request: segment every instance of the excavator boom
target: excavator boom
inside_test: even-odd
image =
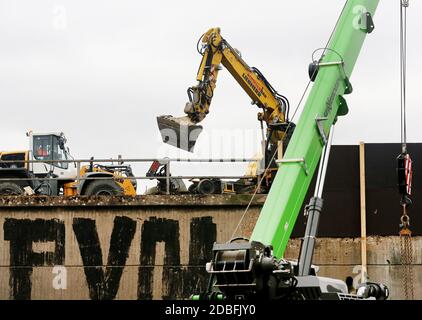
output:
[[[202,126],[198,125],[206,116],[209,112],[210,105],[213,97],[220,66],[224,66],[257,106],[263,110],[258,115],[258,120],[266,122],[268,128],[269,138],[274,143],[283,139],[284,133],[287,126],[288,100],[276,91],[257,68],[251,67],[242,59],[239,51],[235,49],[221,36],[219,28],[211,28],[201,37],[203,50],[201,51],[202,59],[197,75],[198,84],[187,89],[189,100],[183,109],[187,116],[177,117],[166,115],[157,117],[157,122],[164,142],[184,150],[192,152],[197,139],[202,130]]]

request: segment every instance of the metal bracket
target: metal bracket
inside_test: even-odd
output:
[[[349,94],[353,92],[353,88],[351,83],[344,70],[344,61],[342,60],[340,61],[326,62],[322,62],[320,63],[316,61],[312,62],[309,66],[308,71],[309,76],[312,82],[315,81],[317,75],[320,67],[333,66],[337,66],[335,65],[341,66],[341,70],[343,70],[344,76],[344,80],[345,90],[344,94]]]
[[[372,33],[375,27],[374,24],[371,13],[370,12],[367,12],[363,13],[359,20],[360,29],[368,34]]]
[[[325,121],[329,119],[326,117],[318,117],[315,119],[317,126],[318,130],[321,137],[324,145],[326,145],[328,141],[327,135],[325,133],[324,128],[322,124],[322,121]]]
[[[287,163],[301,163],[306,175],[309,175],[309,171],[307,166],[305,158],[295,158],[291,159],[286,159],[276,160],[277,165],[278,164]]]
[[[343,96],[339,95],[338,97],[339,101],[339,107],[337,112],[337,116],[343,116],[348,114],[349,109],[347,103],[347,102]]]
[[[334,61],[332,62],[326,62],[318,63],[317,66],[320,67],[327,66],[342,65],[344,64],[344,61]]]
[[[344,65],[344,61],[323,62],[322,62],[314,61],[313,62],[309,64],[308,71],[309,76],[312,82],[315,81],[317,75],[320,67],[333,66],[339,65],[342,66]]]
[[[345,89],[344,95],[345,94],[349,94],[353,92],[353,87],[348,77],[345,75],[344,83],[346,88]]]

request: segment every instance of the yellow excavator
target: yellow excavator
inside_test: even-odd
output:
[[[269,171],[272,177],[277,167],[275,163],[271,164],[274,153],[278,151],[281,158],[282,149],[285,149],[294,130],[294,124],[289,122],[289,102],[286,97],[278,93],[257,68],[249,66],[242,58],[240,52],[232,47],[221,35],[220,28],[211,28],[197,41],[202,43],[202,47],[197,50],[203,56],[197,75],[197,85],[188,88],[187,92],[189,100],[186,104],[184,110],[187,116],[179,117],[174,117],[170,115],[163,115],[156,118],[164,142],[184,150],[192,152],[198,137],[203,128],[199,124],[209,112],[210,105],[215,91],[218,74],[221,69],[221,64],[226,68],[252,100],[252,104],[263,110],[257,114],[263,130],[263,122],[266,122],[266,138],[264,144],[264,158],[265,167],[269,166],[274,169]]]

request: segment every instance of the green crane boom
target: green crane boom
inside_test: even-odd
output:
[[[310,65],[311,80],[315,81],[273,183],[250,240],[239,238],[232,239],[229,243],[213,245],[213,260],[207,264],[207,272],[211,275],[207,290],[204,294],[192,297],[196,299],[338,299],[363,299],[367,298],[384,299],[388,298],[388,288],[380,284],[368,282],[363,284],[356,295],[349,293],[347,285],[340,280],[317,276],[312,261],[319,216],[323,205],[321,184],[308,206],[308,223],[298,262],[291,262],[284,259],[283,254],[319,161],[324,153],[324,159],[320,174],[322,184],[329,152],[330,143],[328,139],[333,125],[339,116],[347,114],[348,108],[343,95],[353,92],[349,79],[366,35],[374,29],[372,17],[380,0],[348,0],[342,12],[327,46],[323,51],[321,58]]]
[[[372,17],[380,0],[348,0],[345,6],[323,57],[319,62],[319,67],[312,72],[317,73],[315,81],[284,157],[286,161],[281,163],[250,240],[273,246],[275,256],[282,257],[304,199],[321,156],[322,150],[331,126],[337,120],[337,116],[347,114],[347,104],[342,95],[352,92],[349,80],[367,33],[371,32],[373,28]]]

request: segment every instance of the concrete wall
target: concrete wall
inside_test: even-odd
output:
[[[211,249],[214,242],[224,242],[230,239],[251,196],[190,196],[147,196],[132,198],[44,198],[40,197],[0,198],[0,299],[153,299],[186,298],[204,288],[207,279],[204,266],[211,258]],[[319,240],[314,264],[321,265],[320,274],[344,279],[348,276],[356,277],[360,260],[360,242],[356,239],[337,239],[325,238]],[[382,281],[390,287],[393,298],[402,298],[399,259],[399,240],[393,237],[368,239],[369,275],[372,280]],[[266,196],[258,196],[245,216],[238,234],[249,237]],[[415,263],[414,267],[416,296],[422,299],[422,292],[418,285],[422,282],[422,277],[418,273],[422,259],[420,254],[421,238],[414,238]],[[290,258],[296,259],[300,244],[299,240],[292,240],[286,254]]]
[[[390,299],[405,299],[404,293],[403,280],[405,269],[400,262],[400,237],[396,236],[381,237],[373,236],[367,238],[367,248],[368,280],[381,283],[387,285],[390,291]],[[353,278],[355,287],[357,287],[361,280],[361,244],[360,239],[352,238],[318,238],[313,264],[318,266],[320,270],[318,275],[336,278],[344,280],[349,276]],[[419,300],[422,299],[422,256],[421,252],[422,244],[422,237],[415,237],[412,239],[413,251],[413,264],[411,268],[413,273],[414,285],[414,298]],[[297,260],[300,248],[300,239],[294,239],[290,241],[285,257],[293,260]]]
[[[26,198],[16,199],[0,199],[0,299],[142,299],[185,298],[203,287],[206,281],[204,269],[205,263],[211,259],[212,246],[215,241],[222,242],[229,240],[250,197],[203,197],[185,196],[170,197],[150,196],[141,198],[69,199]],[[260,196],[251,208],[238,234],[250,234],[263,200]],[[64,281],[62,276],[66,273],[66,289],[62,289]]]

